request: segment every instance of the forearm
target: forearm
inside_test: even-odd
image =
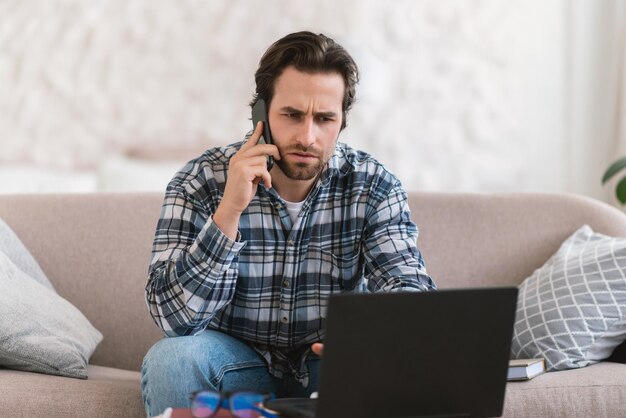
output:
[[[159,327],[168,335],[188,335],[203,331],[215,313],[231,301],[234,293],[238,272],[235,258],[244,244],[232,241],[219,230],[210,220],[190,247],[174,251],[168,250],[155,252],[151,263],[146,291],[146,299],[151,315]]]
[[[418,231],[417,226],[411,221],[406,195],[400,187],[396,185],[377,206],[376,210],[368,217],[367,226],[365,230],[364,245],[366,264],[366,275],[368,279],[368,286],[371,291],[390,291],[413,290],[419,291],[437,289],[426,270],[425,264],[417,245]]]
[[[420,254],[412,251],[401,251],[396,253],[388,253],[378,256],[376,261],[371,264],[374,267],[366,268],[366,275],[368,278],[368,286],[370,291],[383,291],[387,292],[400,291],[424,291],[437,289],[435,285],[428,273],[426,269]]]

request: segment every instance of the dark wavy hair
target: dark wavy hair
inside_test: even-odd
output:
[[[356,85],[359,80],[359,73],[357,64],[347,51],[332,39],[322,34],[316,34],[307,31],[303,31],[290,34],[278,40],[269,47],[260,60],[258,69],[255,74],[256,90],[250,105],[254,106],[259,99],[264,99],[269,104],[273,98],[276,79],[280,76],[285,68],[293,66],[299,71],[313,74],[322,73],[338,73],[343,77],[345,87],[342,108],[342,121],[341,130],[346,127],[347,114],[355,101],[356,91]]]

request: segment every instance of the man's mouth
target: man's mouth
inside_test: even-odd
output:
[[[310,161],[318,158],[317,155],[309,153],[299,152],[293,152],[288,154],[293,157],[294,157],[294,159],[301,161]]]

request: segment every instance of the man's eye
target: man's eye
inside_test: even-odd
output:
[[[300,115],[297,113],[287,113],[284,115],[291,119],[295,119],[299,118]]]

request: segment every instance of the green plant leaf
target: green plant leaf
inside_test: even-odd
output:
[[[602,184],[606,183],[609,179],[619,172],[625,168],[626,168],[626,157],[623,157],[613,163],[605,172],[602,179]]]
[[[623,206],[626,202],[626,176],[619,181],[619,182],[616,187],[616,191],[615,191],[617,199],[621,202]]]

